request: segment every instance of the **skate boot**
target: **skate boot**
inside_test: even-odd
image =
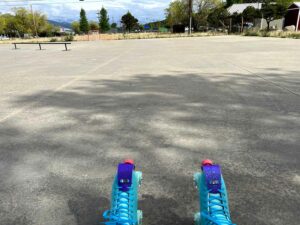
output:
[[[231,221],[226,188],[221,172],[221,169],[219,165],[213,165],[212,160],[204,160],[202,163],[202,172],[195,173],[194,177],[194,181],[197,188],[199,192],[200,212],[195,214],[195,225],[234,225]]]
[[[142,218],[142,211],[138,209],[138,189],[141,184],[142,176],[142,172],[135,171],[135,166],[133,160],[125,160],[124,162],[119,164],[117,173],[114,180],[112,188],[111,205],[111,209],[104,212],[103,215],[104,219],[108,221],[103,223],[106,225],[137,225],[141,224]]]

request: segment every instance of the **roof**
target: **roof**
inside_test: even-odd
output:
[[[300,8],[300,2],[294,2],[290,5],[292,6],[293,5],[295,5]]]
[[[300,6],[300,2],[294,2],[294,4],[298,6],[299,8]]]
[[[243,3],[239,4],[234,4],[227,9],[229,13],[230,14],[239,13],[239,14],[243,12],[247,7],[251,6],[255,8],[256,9],[261,9],[262,3]],[[300,5],[300,2],[299,3]]]
[[[299,9],[300,7],[300,2],[294,2],[290,4],[288,8],[288,11],[293,10]]]

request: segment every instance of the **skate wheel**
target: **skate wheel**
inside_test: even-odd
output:
[[[194,182],[195,187],[198,189],[198,186],[200,186],[199,181],[201,177],[201,173],[195,173],[194,176],[193,180]]]
[[[142,224],[143,214],[141,210],[137,210],[137,215],[138,225],[141,225]]]
[[[132,159],[126,159],[122,162],[124,163],[134,165],[134,160]]]
[[[195,214],[194,217],[194,224],[197,225],[201,225],[201,216],[200,212],[199,212]]]
[[[142,176],[142,172],[138,171],[135,171],[135,175],[139,186],[141,186],[142,182],[142,178],[143,180]]]
[[[202,161],[202,166],[213,165],[213,164],[212,160],[208,159],[206,159]]]

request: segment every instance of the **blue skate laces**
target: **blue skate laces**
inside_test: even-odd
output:
[[[115,201],[113,210],[108,210],[104,212],[103,217],[108,220],[112,220],[108,222],[104,222],[104,224],[109,225],[126,225],[137,224],[135,223],[137,222],[130,218],[132,218],[133,211],[133,207],[131,203],[134,200],[132,196],[133,196],[133,191],[131,187],[127,192],[118,191],[115,193],[117,193],[114,197]]]
[[[208,191],[208,203],[207,208],[208,206],[208,210],[207,215],[204,211],[200,215],[204,217],[210,222],[209,225],[213,224],[220,225],[233,225],[230,219],[230,215],[225,191],[222,188],[221,169],[219,165],[205,165],[203,166],[202,167],[203,173],[205,174],[205,178]]]
[[[211,190],[208,190],[208,208],[209,210],[208,214],[207,214],[203,212],[200,214],[212,223],[209,224],[224,225],[234,225],[229,218],[229,210],[227,207],[227,203],[224,197],[222,197],[226,195],[225,194],[222,190],[219,190],[219,193],[210,193]]]
[[[134,208],[133,204],[134,200],[134,191],[132,187],[132,181],[134,166],[133,164],[123,163],[118,164],[118,171],[117,176],[118,184],[114,191],[113,202],[111,210],[107,210],[102,216],[110,221],[104,223],[107,225],[129,225],[136,224],[136,221],[133,220]]]

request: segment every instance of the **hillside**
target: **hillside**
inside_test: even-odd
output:
[[[50,20],[47,21],[55,26],[63,27],[66,28],[70,28],[71,30],[71,23],[66,22],[62,22]]]

